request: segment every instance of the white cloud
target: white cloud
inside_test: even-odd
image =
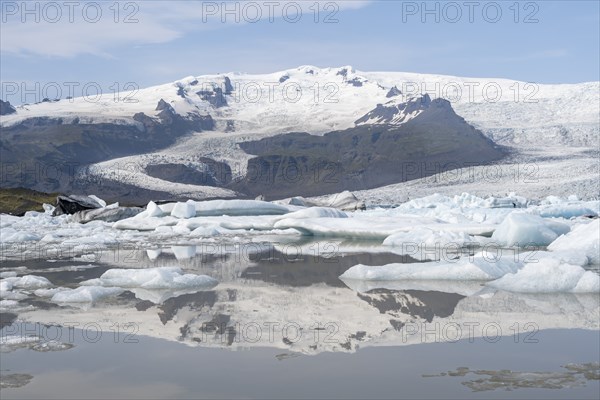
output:
[[[193,31],[222,28],[251,23],[288,22],[299,20],[321,21],[325,18],[340,19],[340,11],[347,9],[357,9],[368,5],[369,1],[286,1],[238,1],[225,3],[221,1],[164,1],[101,3],[101,14],[89,3],[80,3],[76,6],[65,6],[66,2],[50,2],[59,5],[60,18],[54,8],[50,7],[46,9],[43,2],[30,3],[29,11],[37,7],[35,14],[27,13],[23,2],[2,2],[0,48],[3,53],[26,54],[60,57],[72,57],[83,54],[109,57],[111,49],[136,45],[164,43],[180,38]],[[117,14],[115,4],[119,5]]]

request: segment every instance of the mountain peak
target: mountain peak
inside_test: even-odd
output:
[[[359,119],[355,121],[355,125],[376,124],[385,124],[400,125],[414,118],[430,107],[432,103],[429,93],[417,96],[405,100],[401,97],[397,96],[384,104],[379,104],[372,110]],[[446,102],[446,100],[438,99]]]
[[[16,109],[7,101],[0,100],[0,115],[7,115],[11,114],[16,113]]]

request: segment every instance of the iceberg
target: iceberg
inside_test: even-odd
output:
[[[290,208],[285,206],[263,201],[253,200],[212,200],[208,201],[194,202],[196,211],[196,216],[220,216],[224,215],[235,216],[277,215],[281,215],[290,212]]]
[[[504,220],[497,228],[492,236],[492,240],[502,245],[511,246],[518,246],[522,247],[534,245],[542,246],[546,246],[556,239],[559,235],[567,233],[570,229],[568,225],[558,222],[548,220],[536,215],[529,214],[521,212],[514,212],[506,216]]]
[[[577,225],[567,234],[559,237],[548,245],[548,250],[554,252],[571,252],[578,253],[586,256],[589,264],[600,264],[600,219],[596,219],[589,223]]]
[[[113,287],[85,286],[80,288],[66,290],[57,292],[52,296],[51,301],[57,303],[93,303],[101,299],[108,297],[115,296],[123,292],[123,289]]]
[[[479,224],[455,224],[445,223],[433,218],[405,215],[377,217],[376,216],[347,218],[311,218],[299,219],[285,218],[272,225],[277,229],[295,229],[305,235],[336,237],[346,237],[368,239],[384,239],[395,233],[402,232],[409,232],[418,227],[447,232],[463,232],[474,235],[489,235],[495,230],[495,225]]]
[[[384,240],[383,245],[404,248],[408,245],[416,245],[420,247],[423,246],[428,248],[443,247],[450,245],[455,245],[459,247],[462,247],[472,242],[469,235],[463,232],[457,232],[436,230],[422,227],[419,227],[414,230],[396,233],[389,236]]]
[[[21,277],[12,277],[6,278],[0,281],[0,291],[8,291],[14,288],[29,289],[36,289],[45,288],[53,286],[51,282],[46,278],[40,276],[32,275],[26,275]]]
[[[116,229],[125,230],[152,231],[161,226],[173,226],[178,223],[179,219],[171,216],[161,217],[157,217],[137,218],[142,214],[138,214],[137,216],[115,222],[112,227]]]
[[[180,202],[176,203],[171,212],[171,216],[178,218],[185,219],[194,217],[196,214],[196,209],[194,201],[189,200],[184,203]]]
[[[292,212],[284,215],[280,217],[276,217],[275,220],[280,220],[285,218],[294,219],[319,218],[348,218],[348,214],[335,208],[327,207],[311,207]]]
[[[571,292],[580,293],[595,293],[600,291],[600,275],[591,271],[587,271],[579,266],[563,263],[559,260],[550,258],[545,258],[536,263],[528,263],[520,270],[513,274],[508,274],[495,281],[488,283],[489,286],[499,289],[513,292],[536,293]]]
[[[456,262],[438,262],[416,263],[396,263],[379,266],[357,265],[352,267],[339,277],[344,280],[351,279],[373,281],[400,280],[426,280],[475,281],[487,281],[497,279],[508,273],[516,272],[523,265],[523,261],[513,255],[499,255],[484,251],[472,257],[458,259]]]
[[[156,267],[158,268],[138,269],[112,269],[108,270],[99,278],[81,282],[81,286],[104,287],[133,288],[139,288],[153,290],[173,289],[177,290],[200,287],[213,287],[219,282],[215,279],[205,275],[183,274],[181,268],[177,267]]]
[[[174,255],[177,260],[186,260],[195,257],[196,253],[196,246],[172,246],[171,249]]]
[[[567,219],[584,216],[598,216],[598,212],[589,207],[583,204],[567,204],[563,205],[540,206],[538,210],[540,216],[547,218],[553,217],[556,218],[563,218]]]

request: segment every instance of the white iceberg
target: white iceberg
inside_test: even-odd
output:
[[[196,254],[196,246],[190,246],[192,245],[188,246],[172,246],[171,249],[177,260],[184,260],[193,258]]]
[[[191,232],[190,236],[193,237],[208,237],[219,236],[221,233],[218,228],[219,227],[212,225],[214,226],[202,226],[198,227]]]
[[[206,275],[184,274],[180,267],[156,267],[158,268],[138,269],[112,269],[108,270],[99,278],[81,282],[82,286],[96,286],[126,288],[139,288],[151,290],[157,290],[172,289],[176,290],[200,287],[212,287],[216,285],[218,281]]]
[[[589,223],[577,225],[567,234],[559,237],[548,246],[548,250],[560,252],[572,252],[585,255],[587,257],[590,264],[600,264],[600,219],[596,219]]]
[[[291,209],[285,206],[263,201],[251,200],[212,200],[204,201],[194,202],[197,216],[220,216],[224,215],[235,216],[275,215],[280,215],[288,213]]]
[[[538,210],[540,216],[547,218],[551,217],[560,218],[564,218],[568,219],[576,217],[585,216],[598,216],[598,212],[584,204],[565,204],[561,205],[540,206]]]
[[[560,235],[569,232],[569,226],[562,223],[548,220],[536,215],[529,214],[522,212],[514,212],[506,216],[506,217],[493,233],[492,239],[499,244],[507,246],[518,246],[522,247],[534,245],[543,246],[549,245],[553,241]]]
[[[273,227],[277,229],[295,229],[305,235],[336,237],[346,237],[368,239],[384,239],[397,232],[409,232],[418,227],[447,232],[463,232],[474,235],[490,235],[494,230],[496,225],[476,224],[456,224],[444,223],[436,219],[419,216],[398,215],[385,217],[365,216],[350,218],[317,218],[295,219],[285,218],[275,223]]]
[[[508,274],[495,281],[488,283],[489,286],[499,289],[514,292],[537,293],[570,292],[581,293],[600,292],[600,276],[592,271],[587,271],[579,266],[563,263],[558,259],[545,258],[536,263],[528,263],[520,270],[513,274]]]
[[[513,255],[500,255],[483,251],[471,257],[462,258],[454,262],[396,263],[379,266],[357,265],[352,267],[339,277],[343,279],[370,280],[375,281],[398,280],[421,280],[480,281],[487,281],[497,279],[508,273],[513,273],[523,266],[523,261]]]
[[[178,218],[184,219],[191,218],[196,216],[196,212],[195,201],[189,200],[184,203],[180,202],[176,203],[171,212],[171,216]]]
[[[162,249],[158,248],[159,249],[147,249],[146,251],[148,258],[152,261],[156,260],[160,255],[162,253]]]
[[[472,242],[470,236],[463,232],[444,231],[421,227],[418,227],[413,230],[404,232],[399,232],[391,235],[386,238],[383,243],[384,246],[390,246],[394,247],[405,248],[410,245],[416,245],[420,247],[434,248],[435,247],[445,247],[451,245],[459,247],[462,247]]]
[[[92,303],[104,298],[118,295],[123,292],[123,289],[114,287],[86,286],[83,286],[75,289],[69,289],[57,292],[52,296],[51,301],[57,303]]]
[[[286,218],[295,219],[318,218],[348,218],[348,214],[335,208],[327,207],[311,207],[292,212],[276,218],[275,220],[280,220]]]
[[[161,226],[173,226],[178,223],[179,219],[171,216],[161,217],[154,217],[138,218],[139,214],[137,216],[130,218],[121,220],[114,223],[112,227],[116,229],[125,230],[152,231]]]
[[[29,289],[34,289],[45,288],[53,286],[51,282],[46,278],[40,276],[32,275],[27,275],[20,277],[12,277],[6,278],[0,281],[0,291],[6,291],[14,289],[12,288]]]
[[[42,297],[46,297],[50,298],[54,296],[57,293],[72,290],[67,288],[61,287],[55,287],[57,288],[43,289],[38,289],[33,292],[35,296]]]
[[[8,227],[0,229],[0,242],[3,243],[24,242],[27,241],[38,241],[41,239],[40,236],[33,232],[19,231],[13,228]]]
[[[150,201],[144,210],[138,213],[130,218],[140,219],[156,217],[161,217],[169,213],[170,213],[170,209],[168,212],[163,209],[164,205],[159,206],[154,201]]]

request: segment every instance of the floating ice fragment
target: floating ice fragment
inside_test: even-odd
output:
[[[595,219],[592,222],[575,226],[572,231],[565,235],[559,237],[548,246],[548,250],[559,252],[574,252],[585,255],[587,257],[590,264],[600,264],[600,219]]]
[[[481,252],[472,257],[462,258],[454,262],[438,262],[416,263],[396,263],[379,266],[355,265],[340,276],[341,279],[376,280],[447,280],[470,281],[483,281],[497,279],[508,273],[516,272],[523,264],[523,260],[519,260],[512,255],[499,256],[488,252]]]
[[[188,201],[184,203],[180,202],[176,203],[171,212],[171,216],[184,219],[195,217],[196,213],[195,201],[188,200]]]
[[[162,252],[162,250],[160,249],[147,249],[146,251],[148,258],[152,261],[156,260]]]
[[[38,296],[39,297],[52,297],[57,293],[70,290],[70,289],[62,287],[56,287],[58,288],[42,289],[38,289],[34,291],[34,295]]]
[[[177,260],[184,260],[192,258],[196,255],[196,246],[172,246],[171,249]]]
[[[176,267],[156,267],[158,268],[138,269],[111,269],[107,271],[99,278],[82,282],[81,285],[127,288],[141,288],[150,290],[173,289],[182,289],[198,287],[210,287],[219,283],[214,279],[205,275],[184,274],[180,268]]]
[[[500,244],[508,246],[521,246],[521,247],[534,245],[545,246],[549,244],[562,234],[567,233],[569,229],[568,225],[553,221],[545,220],[539,216],[520,212],[513,212],[507,216],[504,220],[497,228],[493,234],[492,239]]]
[[[26,275],[22,277],[11,277],[3,279],[0,283],[0,291],[11,290],[13,288],[30,289],[34,289],[50,287],[52,286],[52,283],[46,278],[34,275]]]
[[[325,207],[311,207],[288,213],[281,217],[277,217],[276,220],[279,220],[285,218],[295,219],[316,218],[348,218],[348,214],[335,208]]]
[[[117,295],[124,291],[123,289],[114,287],[88,286],[83,286],[78,288],[61,291],[56,293],[52,296],[51,301],[58,303],[92,303],[104,298]]]
[[[470,236],[463,232],[453,232],[443,231],[419,227],[410,231],[396,233],[389,236],[384,240],[383,245],[404,248],[409,244],[415,245],[420,247],[423,246],[427,248],[442,247],[450,245],[461,247],[471,242]]]
[[[196,212],[196,216],[216,216],[227,215],[231,216],[272,215],[280,215],[288,213],[291,209],[285,206],[263,201],[251,200],[213,200],[209,201],[195,202]]]
[[[488,283],[489,286],[499,289],[515,292],[538,293],[567,292],[596,292],[600,291],[600,276],[592,271],[587,271],[578,266],[564,263],[557,259],[545,258],[536,263],[528,263],[520,270],[513,274],[508,274],[495,281]]]

